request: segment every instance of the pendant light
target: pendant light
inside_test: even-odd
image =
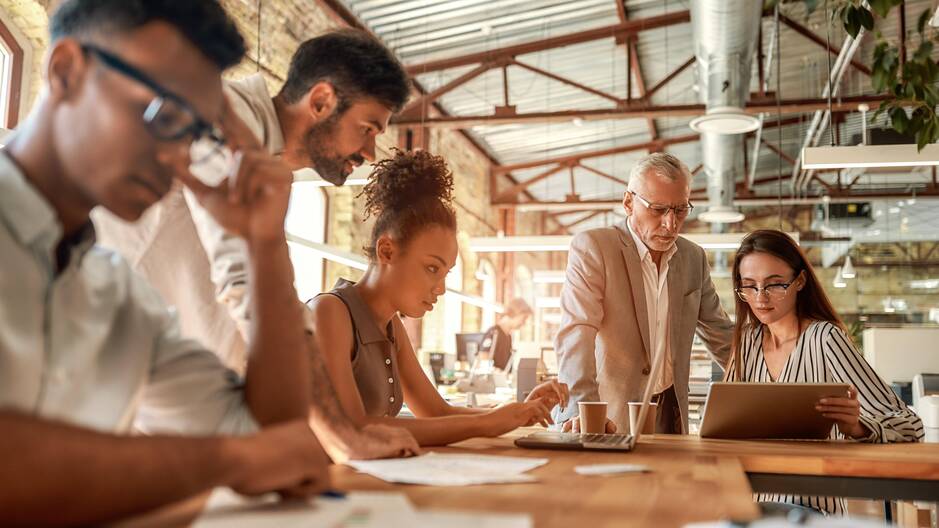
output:
[[[855,278],[857,274],[852,262],[850,255],[846,255],[844,264],[841,269],[840,276],[844,279],[851,279]]]

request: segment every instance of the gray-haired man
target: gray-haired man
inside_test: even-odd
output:
[[[721,307],[709,273],[707,258],[703,249],[677,235],[691,209],[689,201],[692,176],[682,161],[666,153],[654,153],[639,161],[631,172],[623,203],[629,218],[614,226],[594,229],[578,234],[572,242],[561,300],[562,320],[555,344],[559,359],[559,381],[570,385],[572,405],[556,411],[555,420],[567,429],[579,430],[577,401],[608,401],[608,430],[628,431],[628,401],[639,401],[649,375],[653,357],[664,355],[664,367],[655,385],[653,401],[660,403],[656,431],[666,433],[687,433],[688,424],[688,388],[691,346],[696,329],[713,357],[724,367],[731,354],[732,324]]]

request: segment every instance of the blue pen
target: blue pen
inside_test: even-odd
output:
[[[322,492],[321,491],[320,496],[325,498],[340,499],[346,499],[346,493],[336,490],[326,490]]]

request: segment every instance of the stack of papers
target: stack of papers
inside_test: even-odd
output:
[[[465,454],[444,454],[432,452],[421,456],[397,459],[358,461],[350,461],[346,463],[357,470],[388,482],[440,486],[460,486],[499,483],[511,483],[532,482],[537,479],[524,473],[547,463],[549,459]]]
[[[414,511],[406,496],[396,493],[366,492],[354,492],[341,499],[322,497],[300,501],[280,501],[277,496],[272,494],[257,498],[243,497],[226,488],[217,488],[209,499],[206,509],[193,526],[197,528],[267,528],[282,528],[318,526],[341,528],[349,527],[364,528],[395,526],[413,526]]]
[[[345,499],[319,498],[304,501],[280,502],[274,494],[255,499],[242,497],[225,488],[218,488],[213,493],[203,514],[193,525],[197,528],[283,528],[319,526],[334,528],[386,528],[390,526],[414,528],[438,528],[445,526],[452,528],[534,528],[531,516],[524,514],[505,514],[422,511],[414,510],[406,496],[400,493],[366,492],[352,492]]]

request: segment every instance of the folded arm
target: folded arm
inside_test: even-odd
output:
[[[216,486],[235,485],[254,464],[242,456],[250,440],[238,438],[126,437],[102,433],[24,415],[11,411],[0,410],[0,489],[0,525],[54,526],[99,524],[181,500]]]

